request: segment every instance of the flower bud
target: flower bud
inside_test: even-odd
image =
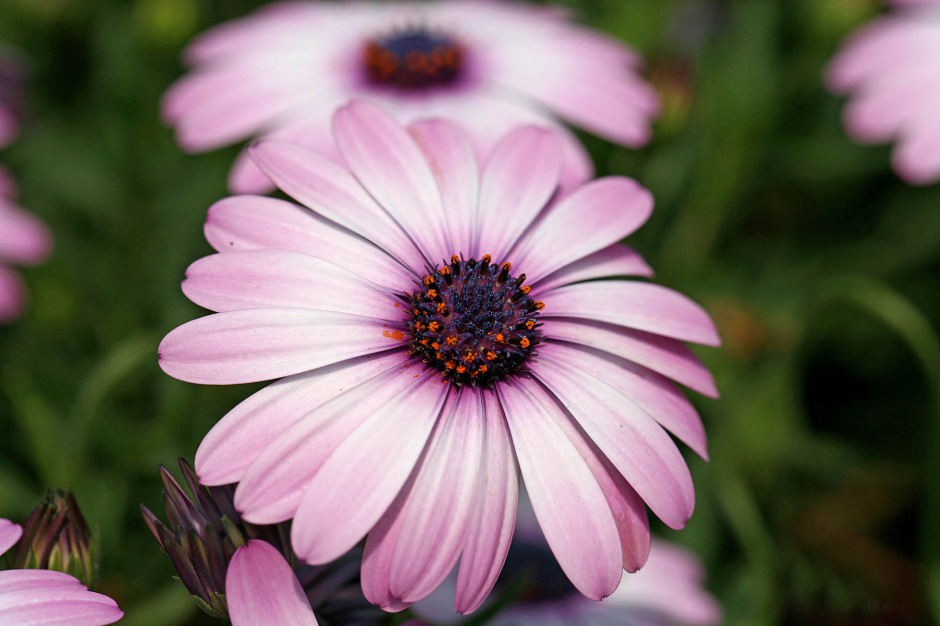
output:
[[[93,546],[92,534],[71,492],[51,489],[44,500],[32,510],[23,525],[23,534],[14,557],[14,569],[43,569],[64,572],[78,579],[89,588],[93,587],[97,574],[97,566]]]

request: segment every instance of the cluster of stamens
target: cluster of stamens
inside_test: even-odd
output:
[[[364,63],[369,80],[374,83],[409,89],[419,89],[427,87],[451,84],[459,78],[464,62],[464,49],[453,38],[431,32],[424,28],[418,27],[407,29],[388,36],[372,39],[366,43],[364,51]]]
[[[412,314],[406,325],[411,337],[411,354],[439,371],[445,380],[458,385],[488,386],[516,372],[533,353],[542,339],[538,317],[545,304],[530,297],[525,274],[513,277],[511,263],[493,264],[490,255],[484,255],[479,261],[454,255],[449,262],[424,277],[421,288],[410,295]]]

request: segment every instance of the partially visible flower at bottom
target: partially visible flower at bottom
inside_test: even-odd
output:
[[[146,507],[141,507],[142,514],[151,532],[172,561],[181,581],[200,607],[214,617],[231,619],[235,626],[260,626],[266,624],[317,625],[311,605],[323,616],[319,625],[365,626],[381,623],[384,614],[365,600],[359,588],[358,572],[361,550],[354,550],[330,565],[314,567],[297,561],[290,546],[288,524],[258,525],[245,522],[233,506],[235,485],[208,487],[200,483],[195,470],[182,458],[178,461],[191,497],[164,467],[160,468],[167,525]]]
[[[602,602],[592,601],[582,596],[567,580],[552,558],[547,544],[540,538],[537,542],[527,539],[514,541],[503,576],[497,586],[497,591],[522,593],[521,600],[485,623],[491,626],[712,626],[720,622],[722,611],[715,599],[702,587],[705,572],[694,554],[674,544],[653,539],[647,564],[637,573],[624,577],[616,591]],[[467,619],[454,614],[451,600],[453,591],[444,586],[430,597],[414,606],[414,613],[430,622],[413,622],[407,626],[427,626],[431,624],[459,624]]]
[[[45,225],[37,218],[16,205],[13,200],[15,193],[15,185],[6,170],[0,167],[0,323],[8,323],[20,316],[27,299],[26,290],[19,275],[11,269],[8,265],[32,265],[43,261],[49,254],[51,247],[51,236]]]
[[[44,569],[11,569],[0,572],[0,624],[9,625],[52,626],[102,626],[116,622],[123,617],[123,613],[113,599],[91,591],[76,578],[63,572]],[[7,519],[0,519],[0,556],[11,549],[23,537],[23,528]]]

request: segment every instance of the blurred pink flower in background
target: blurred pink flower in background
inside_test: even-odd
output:
[[[0,167],[0,323],[11,322],[20,315],[27,299],[26,290],[19,275],[9,267],[10,264],[31,265],[43,261],[48,255],[51,249],[51,236],[47,228],[39,219],[17,206],[14,201],[15,185],[6,170]]]
[[[123,613],[111,598],[88,590],[79,580],[63,572],[35,569],[0,570],[0,624],[15,626],[101,626],[115,622],[123,618]],[[4,519],[0,519],[0,556],[18,542],[23,532],[20,526]]]
[[[892,156],[894,168],[903,179],[912,184],[930,184],[940,180],[940,58],[940,0],[893,0],[896,10],[888,15],[878,18],[851,36],[827,68],[826,78],[831,91],[850,95],[844,115],[846,129],[854,138],[863,143],[897,142]]]
[[[653,539],[648,561],[638,573],[623,578],[617,590],[601,603],[588,600],[571,589],[567,590],[555,583],[545,580],[546,572],[532,552],[540,548],[535,542],[529,546],[529,560],[517,563],[518,570],[504,584],[510,588],[528,573],[536,572],[535,593],[521,598],[486,623],[491,626],[713,626],[721,622],[722,610],[718,603],[703,587],[705,572],[696,555],[677,545]],[[430,597],[415,605],[414,610],[420,616],[437,624],[460,624],[466,620],[453,613],[448,597],[455,581],[451,578]],[[421,626],[424,622],[416,621],[412,626]]]
[[[431,593],[459,560],[457,610],[470,613],[486,598],[503,564],[516,517],[518,463],[543,530],[564,572],[584,595],[598,600],[615,592],[624,569],[635,572],[648,557],[649,527],[644,502],[670,527],[681,528],[694,510],[694,491],[688,467],[665,428],[704,457],[707,439],[700,417],[670,378],[706,395],[717,395],[712,377],[682,341],[716,345],[720,340],[705,310],[670,289],[622,276],[649,277],[652,271],[634,250],[617,243],[641,226],[652,212],[653,197],[633,180],[614,177],[593,181],[554,202],[564,155],[555,132],[522,126],[501,140],[481,165],[464,130],[444,120],[425,120],[404,128],[374,105],[356,101],[335,113],[333,129],[346,169],[302,146],[267,140],[251,148],[252,157],[278,187],[303,205],[257,196],[230,197],[211,207],[206,226],[207,239],[220,252],[190,266],[182,289],[193,302],[217,312],[173,330],[160,344],[160,366],[173,377],[202,384],[234,384],[282,378],[237,406],[207,436],[195,457],[204,484],[239,483],[234,504],[251,523],[276,523],[293,517],[292,544],[299,557],[315,565],[337,558],[368,534],[362,585],[368,599],[389,610],[399,610]]]
[[[649,141],[651,119],[658,115],[658,99],[640,74],[641,59],[624,44],[595,31],[574,25],[563,10],[489,0],[445,0],[438,2],[290,2],[271,5],[251,16],[216,27],[194,41],[185,57],[194,70],[170,88],[163,102],[164,120],[176,128],[178,141],[188,151],[205,151],[261,134],[300,143],[335,158],[330,126],[331,112],[352,98],[373,100],[404,123],[436,115],[466,124],[480,155],[488,152],[503,135],[516,125],[529,123],[558,128],[566,154],[564,182],[573,184],[588,179],[594,169],[589,157],[572,133],[557,123],[558,118],[610,140],[634,148]],[[244,153],[231,171],[230,188],[237,193],[269,192],[271,184]]]

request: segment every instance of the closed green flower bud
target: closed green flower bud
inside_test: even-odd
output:
[[[32,510],[23,525],[23,534],[14,557],[14,569],[43,569],[64,572],[78,579],[89,588],[93,588],[97,575],[97,562],[91,532],[71,491],[50,490],[44,500]]]

